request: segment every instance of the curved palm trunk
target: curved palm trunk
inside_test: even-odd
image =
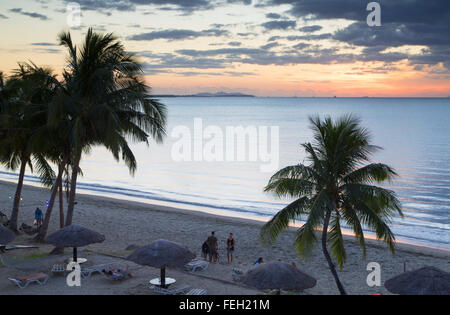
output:
[[[52,188],[51,195],[48,205],[43,223],[39,230],[39,232],[35,239],[36,241],[40,241],[42,242],[45,240],[48,230],[51,216],[54,205],[59,188],[62,181],[62,176],[66,162],[66,160],[65,160],[59,164],[58,170],[58,174],[54,184]]]
[[[72,223],[73,216],[75,203],[76,190],[78,171],[79,167],[80,159],[77,159],[72,168],[72,173],[71,180],[69,197],[68,204],[68,208],[66,218],[65,226],[70,226]]]
[[[335,267],[333,263],[330,255],[327,248],[327,238],[329,222],[330,220],[332,211],[328,209],[325,215],[324,224],[322,234],[322,241],[321,239],[323,253],[328,263],[331,272],[335,280],[337,286],[341,295],[347,295],[347,294],[340,280]]]
[[[10,219],[9,226],[10,229],[15,232],[18,233],[18,217],[22,191],[25,172],[26,169],[27,159],[23,159],[25,160],[22,160],[19,174],[19,178],[17,186],[13,204],[13,207]]]

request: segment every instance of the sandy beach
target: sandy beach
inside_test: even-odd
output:
[[[131,245],[141,246],[158,239],[166,239],[184,244],[200,257],[201,246],[212,230],[218,238],[220,259],[218,264],[211,264],[206,271],[193,274],[179,270],[167,271],[170,275],[195,287],[206,288],[209,294],[259,294],[254,290],[232,282],[232,268],[236,267],[245,270],[251,268],[253,262],[260,256],[266,261],[281,259],[286,262],[295,262],[299,268],[317,279],[317,285],[302,294],[339,294],[319,246],[306,261],[299,259],[292,245],[295,235],[293,229],[282,234],[276,244],[269,248],[262,248],[258,242],[258,235],[262,222],[219,216],[193,211],[101,197],[78,194],[74,222],[104,234],[106,238],[105,243],[88,246],[80,253],[89,259],[92,264],[119,260],[128,265],[135,274],[134,278],[123,284],[111,286],[107,280],[92,279],[79,290],[66,287],[63,279],[51,279],[45,287],[20,290],[7,280],[10,275],[18,272],[6,267],[0,267],[0,294],[42,293],[49,294],[56,292],[63,294],[152,294],[146,286],[150,278],[158,276],[158,270],[148,267],[138,266],[120,259],[130,253],[126,248]],[[388,279],[403,272],[405,264],[408,271],[425,266],[434,266],[446,271],[450,271],[450,251],[436,249],[405,244],[399,244],[394,258],[386,247],[377,241],[369,240],[366,260],[362,259],[362,251],[351,237],[347,237],[346,246],[348,258],[343,270],[339,274],[349,294],[371,294],[375,293],[390,294],[383,286],[370,288],[366,283],[368,273],[366,269],[368,262],[378,262],[381,266],[382,285]],[[32,224],[34,208],[49,198],[49,191],[38,187],[24,186],[24,202],[20,212],[19,223]],[[42,253],[48,253],[53,247],[46,245],[40,245],[40,250],[13,250],[10,255],[18,258],[33,255],[39,256],[39,264],[48,266],[61,261],[61,256],[40,257]],[[11,202],[9,196],[14,194],[16,184],[0,181],[0,210],[9,216]],[[235,262],[229,266],[226,260],[225,241],[229,232],[233,233],[236,241]],[[50,233],[58,229],[59,224],[58,209],[56,204],[50,227]],[[21,235],[12,244],[32,244],[31,236]],[[64,257],[71,256],[68,248]]]

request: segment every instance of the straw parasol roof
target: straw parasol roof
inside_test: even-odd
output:
[[[148,245],[140,248],[139,248],[126,258],[140,265],[145,265],[157,268],[176,267],[182,267],[197,256],[191,252],[184,246],[177,243],[166,240],[158,240]]]
[[[52,244],[58,247],[80,247],[95,243],[101,243],[105,240],[104,236],[96,232],[79,225],[71,225],[54,233],[47,237],[47,242]]]
[[[275,262],[263,263],[250,270],[243,276],[242,281],[246,285],[254,287],[261,290],[302,290],[314,287],[316,284],[316,279],[304,273],[297,268],[284,262],[276,261]]]
[[[1,245],[5,245],[11,242],[15,239],[15,235],[12,231],[0,224],[0,243]]]
[[[450,274],[432,266],[428,266],[412,271],[406,272],[390,279],[385,282],[385,287],[392,293],[403,295],[450,295]]]

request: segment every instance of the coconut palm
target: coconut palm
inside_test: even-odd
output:
[[[159,143],[165,134],[166,110],[164,105],[148,97],[149,89],[143,81],[141,65],[133,55],[126,52],[123,46],[113,34],[100,34],[89,29],[80,48],[74,46],[70,33],[64,32],[59,35],[60,44],[66,47],[69,53],[68,65],[64,71],[60,90],[52,105],[49,116],[49,125],[61,124],[70,129],[70,141],[71,145],[70,158],[72,172],[66,220],[66,226],[72,223],[75,202],[76,186],[82,154],[88,152],[95,146],[104,146],[112,153],[116,160],[123,159],[133,175],[137,166],[135,158],[128,144],[128,140],[143,142],[147,143],[150,136]]]
[[[48,79],[51,75],[51,70],[27,64],[19,64],[19,68],[15,70],[12,76],[3,84],[3,88],[1,89],[0,128],[2,135],[0,139],[0,161],[9,169],[13,170],[20,169],[18,182],[14,198],[13,207],[9,224],[9,228],[17,232],[18,217],[24,178],[27,165],[32,171],[36,170],[45,186],[51,185],[54,176],[54,172],[46,160],[46,153],[40,148],[33,148],[31,140],[36,130],[46,123],[46,115],[44,109],[52,96],[53,85]]]
[[[309,161],[308,165],[300,164],[287,167],[274,174],[264,191],[274,193],[278,196],[295,198],[297,199],[276,214],[261,230],[260,238],[264,244],[273,244],[280,233],[293,221],[298,219],[306,221],[297,231],[295,245],[298,253],[305,258],[311,251],[316,241],[316,230],[321,229],[321,247],[337,286],[341,294],[347,294],[335,269],[331,256],[335,259],[341,270],[346,260],[346,252],[341,228],[344,224],[352,229],[362,248],[364,258],[366,253],[365,239],[363,230],[364,226],[374,231],[377,238],[386,242],[393,254],[395,237],[388,225],[395,214],[402,216],[400,204],[394,192],[374,185],[393,180],[396,175],[395,171],[387,165],[378,163],[369,163],[370,155],[380,148],[371,144],[369,132],[360,125],[360,120],[348,114],[334,121],[329,117],[322,120],[318,117],[311,117],[310,121],[314,136],[314,142],[302,144]],[[328,249],[330,245],[331,257]]]

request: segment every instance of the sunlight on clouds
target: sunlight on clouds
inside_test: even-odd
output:
[[[449,45],[445,40],[429,36],[423,38],[439,45],[432,46],[421,42],[422,38],[408,38],[407,25],[402,27],[403,32],[386,33],[389,29],[398,30],[400,26],[385,24],[379,29],[369,29],[364,25],[348,19],[323,16],[318,20],[313,14],[298,15],[293,13],[291,4],[264,6],[260,5],[226,4],[223,0],[204,5],[201,10],[183,8],[179,6],[137,5],[120,9],[117,3],[111,8],[93,8],[82,12],[82,27],[71,31],[75,42],[79,42],[89,26],[100,32],[113,32],[123,41],[128,50],[138,55],[144,66],[149,82],[154,88],[155,93],[190,93],[206,91],[232,90],[266,96],[342,96],[421,95],[449,96],[450,92],[448,81],[450,73]],[[41,65],[49,65],[60,72],[65,62],[64,49],[48,44],[56,44],[57,33],[67,29],[65,7],[67,0],[50,0],[46,3],[32,1],[20,2],[9,0],[1,0],[0,5],[0,27],[5,31],[1,33],[0,56],[0,69],[6,73],[13,69],[18,61],[32,61]],[[379,43],[372,43],[366,39],[373,33],[387,38]],[[321,5],[313,5],[316,9],[328,14]],[[409,86],[406,82],[417,84],[413,89]],[[339,30],[341,37],[334,36]],[[365,18],[365,11],[360,15]]]

